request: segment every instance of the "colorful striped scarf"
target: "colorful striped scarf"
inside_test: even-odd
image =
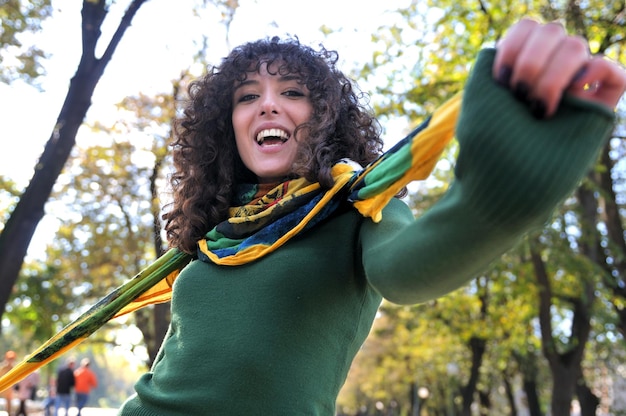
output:
[[[257,188],[240,189],[238,206],[231,208],[229,219],[219,224],[198,243],[198,259],[222,265],[237,266],[256,260],[277,249],[295,236],[305,232],[335,213],[340,206],[350,203],[364,216],[378,223],[382,217],[382,208],[410,182],[427,178],[446,146],[452,138],[461,103],[460,92],[440,107],[416,129],[371,164],[363,168],[349,161],[341,161],[332,168],[334,187],[324,191],[318,183],[310,183],[303,179],[296,179],[280,184],[258,200],[252,200]],[[57,358],[77,345],[110,320],[150,304],[165,302],[171,298],[171,287],[180,270],[191,260],[192,256],[173,248],[129,281],[116,289],[18,364],[0,379],[0,391],[7,389],[37,369]]]

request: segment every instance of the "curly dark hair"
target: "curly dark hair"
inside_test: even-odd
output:
[[[191,83],[188,90],[189,99],[185,103],[181,117],[175,121],[175,140],[172,145],[175,171],[170,180],[173,191],[173,202],[164,216],[169,244],[189,253],[195,253],[197,241],[219,222],[226,219],[236,183],[254,183],[257,179],[244,165],[237,152],[232,120],[234,86],[245,80],[249,73],[258,72],[264,63],[268,68],[274,64],[281,75],[295,75],[308,88],[313,109],[311,119],[297,129],[305,130],[307,139],[301,142],[292,171],[295,177],[303,177],[312,182],[319,182],[324,189],[333,186],[331,168],[340,158],[349,158],[364,165],[381,155],[383,144],[380,134],[380,125],[365,104],[361,103],[362,95],[354,83],[336,68],[338,53],[321,48],[317,50],[301,44],[297,38],[282,39],[275,37],[247,43],[234,49],[218,66],[211,68],[207,74]]]

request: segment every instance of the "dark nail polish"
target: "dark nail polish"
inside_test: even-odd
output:
[[[514,94],[517,99],[521,101],[526,102],[528,99],[530,92],[530,87],[527,83],[523,81],[519,81],[515,86],[514,90]]]
[[[584,66],[578,70],[572,79],[570,83],[571,84],[572,84],[580,80],[587,72],[587,68],[588,67]]]
[[[545,104],[542,100],[536,99],[532,99],[529,104],[531,113],[535,118],[539,119],[543,119],[546,117],[546,113],[547,109]]]
[[[500,69],[498,73],[497,80],[496,80],[498,84],[505,87],[509,87],[510,82],[512,75],[512,68],[509,66],[505,65],[500,68]]]

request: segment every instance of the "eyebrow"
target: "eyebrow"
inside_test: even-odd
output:
[[[301,78],[295,75],[288,74],[286,75],[278,75],[278,81],[281,82],[288,82],[296,80],[299,84],[301,80]],[[252,79],[246,79],[235,86],[233,91],[235,91],[240,88],[247,85],[252,85],[257,84],[260,82],[259,81]]]

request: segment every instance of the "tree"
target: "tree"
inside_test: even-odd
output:
[[[83,286],[83,303],[94,303],[144,268],[163,252],[159,214],[159,182],[163,181],[160,171],[166,152],[166,142],[169,138],[168,122],[163,129],[162,120],[170,120],[173,113],[172,96],[164,95],[152,99],[141,95],[127,98],[120,108],[120,114],[133,120],[130,124],[122,118],[109,128],[95,124],[101,138],[98,146],[76,147],[65,174],[61,175],[50,203],[64,206],[60,219],[62,225],[53,244],[58,252],[52,256],[67,264],[64,280]],[[136,312],[135,317],[142,330],[150,358],[154,359],[169,320],[167,316],[154,316],[154,309]],[[151,113],[151,119],[145,119],[146,113]],[[162,312],[167,314],[166,306]]]
[[[70,154],[75,142],[77,132],[91,104],[91,97],[95,88],[121,39],[136,13],[146,0],[133,0],[126,11],[109,43],[101,57],[96,57],[95,50],[101,34],[101,28],[107,14],[108,8],[106,0],[84,0],[82,11],[82,56],[76,72],[70,83],[68,93],[61,109],[54,129],[40,159],[30,182],[10,216],[0,236],[0,310],[4,310],[13,286],[16,281],[27,250],[37,225],[43,216],[45,203],[51,192],[54,184]]]
[[[535,246],[531,243],[530,256],[540,288],[539,293],[540,305],[539,318],[541,326],[542,348],[551,368],[553,386],[551,404],[552,414],[556,416],[566,416],[570,414],[571,403],[578,386],[584,383],[582,371],[582,363],[591,328],[591,317],[592,305],[595,299],[593,282],[582,273],[573,278],[579,282],[580,291],[569,296],[563,293],[555,293],[545,262]],[[566,305],[571,305],[572,320],[570,336],[557,337],[553,324],[553,308],[563,309]],[[593,415],[598,402],[596,398],[596,403],[593,407]],[[564,303],[555,303],[556,299]]]
[[[130,250],[137,258],[156,259],[167,250],[162,238],[162,225],[160,219],[163,206],[167,201],[159,196],[165,189],[163,170],[168,165],[168,152],[167,145],[173,141],[173,123],[177,108],[175,103],[184,98],[186,87],[192,77],[190,70],[183,70],[178,79],[172,81],[172,92],[149,96],[140,93],[136,96],[128,97],[118,104],[118,108],[131,117],[121,117],[113,128],[97,123],[92,127],[94,131],[107,134],[119,143],[124,142],[126,137],[143,136],[151,143],[147,148],[137,149],[134,144],[129,147],[130,152],[149,154],[153,161],[150,169],[144,168],[144,175],[138,175],[132,159],[123,160],[117,157],[110,160],[111,165],[117,165],[118,179],[129,183],[135,181],[137,187],[131,192],[113,187],[105,192],[104,199],[109,195],[124,196],[140,203],[146,200],[151,200],[149,213],[142,214],[126,215],[126,224],[133,222],[132,227],[143,230],[144,236],[152,234],[152,244],[142,244],[143,250]],[[169,304],[158,304],[134,313],[134,323],[142,332],[148,355],[148,367],[153,363],[169,325]],[[239,2],[235,0],[213,1],[221,15],[221,22],[225,26],[227,33]],[[207,39],[204,35],[200,48],[194,57],[195,61],[207,66]],[[125,239],[119,240],[113,234],[108,241],[122,248],[130,243]],[[131,265],[124,268],[126,277],[140,271]],[[143,218],[151,217],[151,228],[147,226]],[[141,197],[149,191],[149,198]],[[80,165],[89,164],[83,160]],[[202,0],[205,6],[209,2]],[[137,235],[133,238],[145,238]],[[83,205],[79,201],[77,206]],[[146,241],[151,240],[145,236]]]
[[[116,166],[116,183],[123,181],[134,184],[134,188],[121,188],[111,187],[106,190],[104,200],[109,195],[123,196],[131,201],[150,201],[141,212],[135,212],[126,216],[128,226],[141,231],[132,238],[146,240],[139,250],[124,250],[138,258],[157,259],[167,250],[162,239],[162,227],[160,219],[163,205],[166,201],[162,197],[164,176],[162,172],[165,166],[168,153],[167,145],[172,141],[172,125],[176,109],[175,103],[179,98],[181,88],[185,85],[189,76],[188,72],[183,72],[178,80],[173,81],[172,94],[161,94],[151,97],[142,94],[124,99],[118,106],[130,118],[118,120],[115,127],[95,126],[101,132],[121,142],[131,141],[139,135],[148,145],[142,148],[136,144],[129,146],[127,158],[117,157],[109,159],[110,166]],[[169,321],[169,304],[159,304],[147,309],[137,311],[134,315],[135,323],[142,332],[148,355],[150,365],[156,357],[160,344],[166,333]],[[109,244],[115,244],[121,247],[137,244],[117,237],[118,232],[109,236]],[[134,154],[152,161],[150,165],[138,170],[133,158]],[[123,268],[126,279],[139,270],[131,265]],[[82,160],[78,163],[83,166],[86,162]],[[105,162],[100,158],[100,163]]]

